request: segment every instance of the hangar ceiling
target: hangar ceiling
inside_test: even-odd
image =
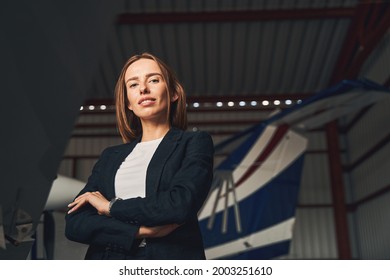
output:
[[[126,59],[135,53],[150,52],[160,57],[175,69],[191,100],[206,100],[217,97],[222,100],[233,97],[310,95],[346,78],[358,78],[363,65],[369,56],[378,46],[389,28],[389,1],[329,0],[310,1],[304,0],[268,0],[236,1],[232,0],[188,1],[123,0],[119,2],[110,30],[107,47],[88,93],[88,99],[112,99],[114,86],[120,70]]]

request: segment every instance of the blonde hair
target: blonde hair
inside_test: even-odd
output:
[[[165,82],[168,101],[168,108],[167,117],[171,126],[179,128],[183,130],[187,130],[186,98],[184,90],[177,78],[173,70],[161,60],[155,56],[149,53],[141,53],[143,54],[131,56],[125,64],[122,69],[115,87],[115,101],[117,124],[119,132],[122,138],[123,142],[127,143],[133,140],[137,137],[142,134],[142,127],[140,119],[128,107],[129,102],[127,96],[127,91],[125,83],[125,74],[129,66],[136,61],[143,59],[150,59],[156,62],[160,69]],[[171,104],[171,99],[177,94],[178,99]]]

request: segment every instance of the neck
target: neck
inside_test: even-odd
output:
[[[147,125],[143,125],[142,128],[142,137],[141,142],[151,141],[157,139],[164,137],[169,130],[170,128],[169,124],[163,124],[165,125],[158,124],[160,125],[154,125],[151,124]]]

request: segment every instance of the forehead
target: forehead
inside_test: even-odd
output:
[[[127,81],[128,78],[137,77],[141,77],[146,75],[150,73],[157,73],[162,74],[159,66],[154,60],[148,59],[139,59],[131,64],[127,69],[125,73],[125,77]]]

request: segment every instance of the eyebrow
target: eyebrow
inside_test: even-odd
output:
[[[163,77],[161,73],[159,73],[155,72],[157,73],[149,73],[145,75],[146,78],[150,78],[149,77],[157,75],[163,78]],[[137,76],[133,76],[135,77],[132,77],[126,80],[125,82],[126,84],[130,81],[135,80],[139,80],[139,77]]]

